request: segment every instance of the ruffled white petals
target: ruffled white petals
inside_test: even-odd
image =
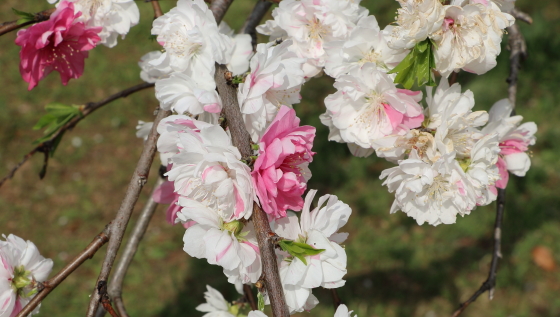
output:
[[[173,70],[169,67],[155,68],[151,63],[152,60],[156,60],[161,58],[162,52],[160,51],[152,51],[142,56],[138,64],[141,69],[140,78],[146,82],[151,83],[155,83],[159,79],[168,78],[172,71]]]
[[[228,26],[226,22],[222,21],[219,26],[220,33],[224,34],[231,38],[234,47],[230,62],[226,65],[228,69],[232,74],[234,76],[240,75],[248,71],[249,65],[250,60],[253,54],[252,40],[250,34],[234,34],[234,31]]]
[[[444,18],[445,9],[440,0],[399,0],[401,7],[397,12],[397,26],[392,29],[388,41],[389,48],[398,49],[411,49],[419,42],[423,41],[431,34],[440,29]]]
[[[353,311],[349,311],[347,306],[343,304],[339,305],[335,313],[334,317],[352,317],[352,315]],[[356,317],[357,317],[357,315],[353,316]]]
[[[290,106],[300,101],[299,90],[304,81],[303,72],[301,68],[304,61],[288,50],[292,41],[286,41],[278,45],[268,44],[259,44],[255,55],[251,60],[251,72],[247,76],[244,83],[239,84],[238,99],[247,129],[256,143],[276,115],[281,104]]]

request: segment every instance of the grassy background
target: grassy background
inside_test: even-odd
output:
[[[388,215],[392,198],[378,179],[380,172],[392,165],[374,157],[363,159],[351,157],[344,145],[327,141],[327,128],[321,125],[317,115],[324,111],[323,98],[334,90],[330,79],[324,76],[305,85],[303,90],[304,102],[295,108],[303,122],[317,127],[318,135],[314,149],[318,154],[310,167],[314,173],[308,187],[319,189],[319,194],[332,193],[352,206],[353,214],[344,230],[352,233],[347,243],[348,265],[347,285],[338,290],[342,300],[360,316],[447,316],[485,280],[489,266],[495,205],[479,208],[453,226],[417,226],[415,221],[402,213]],[[534,260],[560,261],[560,197],[558,193],[560,164],[558,86],[560,39],[560,2],[519,0],[517,5],[536,19],[532,26],[521,24],[530,54],[521,71],[517,110],[526,120],[538,122],[537,146],[533,147],[533,165],[527,177],[510,179],[503,231],[503,260],[500,267],[495,299],[490,302],[485,294],[469,307],[463,316],[560,316],[560,274],[556,267],[546,270]],[[45,180],[37,178],[43,160],[38,154],[0,189],[0,233],[13,233],[35,242],[44,256],[54,259],[56,272],[86,245],[114,217],[143,145],[134,135],[137,120],[151,121],[156,101],[152,90],[146,90],[108,105],[82,122],[65,137],[50,164]],[[31,147],[31,142],[42,134],[30,129],[44,113],[43,105],[55,101],[67,104],[78,104],[97,100],[140,82],[137,60],[145,53],[159,48],[148,37],[153,14],[149,3],[139,2],[141,21],[115,48],[98,47],[90,53],[84,76],[63,87],[54,72],[29,93],[18,71],[18,47],[14,45],[15,33],[0,36],[0,175],[5,175]],[[164,219],[164,207],[160,207],[131,266],[125,284],[124,299],[132,316],[202,316],[193,309],[202,302],[205,283],[218,288],[231,300],[238,298],[232,286],[228,285],[219,267],[212,267],[203,260],[192,259],[182,251],[183,228],[169,226]],[[92,260],[85,263],[45,300],[41,309],[41,316],[79,316],[84,314],[104,253],[104,248]],[[496,101],[507,96],[508,52],[504,51],[496,68],[483,76],[460,74],[459,79],[463,86],[474,91],[477,109],[487,109]],[[0,21],[14,20],[11,7],[30,12],[48,9],[46,1],[2,0],[0,4]],[[396,2],[389,0],[363,0],[383,26],[393,20]],[[236,0],[226,18],[230,25],[239,28],[255,0]],[[333,316],[329,292],[318,288],[315,292],[322,303],[311,313],[315,316]],[[156,176],[155,166],[137,208],[143,206]],[[535,248],[550,251],[551,257],[534,257]],[[176,2],[163,0],[162,7],[167,12]],[[137,220],[135,211],[131,225]]]

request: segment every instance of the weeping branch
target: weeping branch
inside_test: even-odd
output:
[[[106,256],[96,283],[96,286],[91,297],[90,303],[88,308],[87,317],[91,317],[95,316],[100,300],[100,296],[97,290],[97,286],[101,283],[107,283],[108,277],[110,273],[123,238],[128,222],[141,191],[147,180],[156,150],[156,145],[159,135],[157,132],[157,126],[162,119],[170,115],[170,111],[165,111],[158,107],[156,110],[157,114],[141,155],[129,184],[124,198],[114,220],[109,228],[111,234],[111,238],[109,242]]]
[[[50,16],[55,10],[57,8],[52,8],[47,10],[36,13],[33,20],[25,23],[18,24],[18,20],[7,22],[0,24],[0,36],[10,32],[29,25],[49,20]]]
[[[123,252],[123,254],[115,270],[114,275],[111,280],[108,287],[108,293],[114,302],[117,310],[121,317],[128,317],[122,298],[122,290],[124,278],[137,250],[140,243],[148,227],[150,221],[158,205],[152,198],[154,192],[163,182],[162,178],[159,177],[150,196],[139,217],[127,244]]]
[[[501,235],[505,201],[505,189],[498,189],[496,217],[494,228],[493,247],[492,259],[489,273],[487,278],[480,287],[466,302],[462,303],[451,317],[457,317],[473,302],[481,295],[488,290],[489,294],[489,299],[492,300],[494,296],[499,259],[502,259],[501,246]],[[510,51],[510,74],[507,80],[509,85],[508,90],[509,99],[514,109],[516,101],[518,74],[521,62],[525,59],[527,54],[525,41],[516,23],[507,29],[509,35],[508,44]]]
[[[48,140],[39,144],[24,156],[22,160],[14,167],[11,170],[0,182],[0,187],[8,180],[12,178],[21,166],[25,164],[35,153],[43,153],[45,156],[43,170],[46,171],[46,166],[48,162],[48,158],[55,142],[66,132],[76,126],[76,124],[98,109],[118,99],[127,97],[131,94],[154,86],[154,83],[142,83],[126,89],[110,96],[98,102],[91,102],[87,103],[80,108],[81,115],[76,117],[71,120],[61,128]]]
[[[150,0],[151,3],[154,11],[154,19],[156,19],[161,16],[163,15],[163,13],[159,3],[159,0]]]
[[[242,33],[249,34],[253,40],[251,42],[254,50],[256,49],[257,43],[257,35],[256,28],[259,24],[272,5],[272,3],[267,1],[262,0],[258,0],[253,10],[242,28]]]
[[[49,295],[52,290],[53,290],[72,273],[82,264],[87,260],[92,258],[97,251],[106,243],[109,241],[110,233],[109,229],[110,223],[102,232],[98,234],[88,246],[75,258],[59,272],[53,277],[45,282],[41,283],[42,287],[34,298],[20,311],[16,317],[23,317],[27,316],[40,304],[43,299]]]

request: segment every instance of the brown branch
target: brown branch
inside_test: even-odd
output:
[[[256,233],[261,256],[265,288],[270,299],[273,316],[278,317],[289,317],[289,312],[286,305],[282,285],[280,279],[275,251],[275,245],[272,238],[275,236],[270,227],[266,213],[254,202],[252,218]],[[224,65],[216,65],[215,79],[218,92],[224,105],[223,109],[232,138],[233,145],[237,147],[244,158],[252,155],[251,140],[250,136],[245,126],[238,102],[236,89],[228,84],[226,78],[228,71]]]
[[[258,306],[253,293],[251,286],[247,284],[243,284],[243,288],[245,301],[249,303],[250,304],[251,310],[258,310]]]
[[[242,33],[248,34],[252,37],[252,42],[253,50],[255,50],[257,45],[257,35],[256,28],[260,23],[262,19],[266,14],[272,5],[272,3],[267,1],[262,0],[258,0],[253,10],[242,28]]]
[[[493,239],[494,243],[493,248],[492,259],[489,273],[487,278],[476,292],[465,302],[461,304],[457,310],[453,313],[452,317],[457,317],[473,302],[481,295],[488,290],[489,294],[489,299],[493,300],[497,275],[498,263],[500,258],[502,258],[501,249],[501,235],[505,201],[505,189],[498,189],[496,216]],[[510,56],[510,74],[507,80],[509,85],[508,89],[509,99],[515,110],[518,74],[521,62],[526,56],[526,44],[517,24],[508,27]]]
[[[111,280],[108,287],[108,293],[114,302],[119,314],[123,317],[128,317],[122,298],[122,290],[124,278],[137,250],[140,243],[152,217],[158,205],[152,198],[153,194],[163,182],[163,178],[159,177],[149,198],[139,216],[139,217],[127,244],[123,252],[123,254],[115,270],[114,275]]]
[[[451,86],[455,83],[457,82],[458,77],[458,73],[459,72],[453,71],[449,77],[448,82],[449,82],[449,86]]]
[[[107,282],[107,280],[115,260],[119,248],[122,242],[123,236],[129,220],[140,193],[147,180],[156,150],[156,144],[159,136],[157,132],[157,126],[162,119],[170,115],[170,111],[165,111],[158,107],[156,117],[149,135],[146,141],[141,155],[129,184],[124,198],[115,218],[110,227],[111,237],[108,246],[107,253],[98,278],[96,284],[97,286],[101,282]],[[87,317],[94,317],[100,300],[98,292],[94,289],[88,309]]]
[[[219,25],[226,13],[233,0],[212,0],[210,4],[210,9],[212,12],[215,18],[217,24]]]
[[[518,20],[520,20],[528,24],[532,24],[533,22],[533,21],[532,17],[528,14],[519,10],[518,9],[514,7],[511,11],[510,14],[516,18]]]
[[[332,289],[330,289],[333,301],[333,305],[335,310],[335,312],[338,308],[342,303],[342,302],[338,294],[336,289],[334,288]]]
[[[76,257],[74,259],[52,278],[42,283],[43,287],[31,301],[20,311],[16,317],[24,317],[31,313],[52,290],[53,290],[82,264],[87,260],[92,258],[97,251],[106,243],[109,241],[110,233],[108,229],[110,225],[110,223],[102,232],[98,234],[88,246]]]
[[[19,168],[31,158],[35,154],[38,152],[44,153],[47,159],[52,147],[52,146],[56,139],[62,136],[66,131],[70,130],[76,126],[76,124],[99,108],[116,100],[122,98],[124,98],[131,94],[154,86],[154,83],[142,83],[119,92],[108,97],[98,102],[91,102],[87,103],[81,107],[81,115],[72,119],[55,133],[54,133],[50,139],[37,145],[37,146],[24,156],[22,160],[14,167],[11,170],[0,182],[0,187],[8,180],[12,178]],[[42,171],[46,171],[46,166],[47,160],[45,160],[45,164]]]
[[[100,297],[100,302],[106,312],[107,312],[113,317],[120,317],[119,315],[114,309],[111,304],[110,299],[107,293],[107,283],[103,281],[100,281],[97,288],[98,289],[98,293]]]
[[[20,24],[17,23],[18,20],[11,21],[0,24],[0,36],[10,32],[29,25],[44,21],[49,20],[51,14],[54,12],[56,8],[52,8],[47,10],[39,12],[34,15],[34,19],[31,21]]]
[[[151,0],[151,2],[154,12],[154,19],[156,19],[161,16],[163,15],[163,13],[159,3],[159,0]]]

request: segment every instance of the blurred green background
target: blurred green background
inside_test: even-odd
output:
[[[453,225],[419,226],[403,213],[389,214],[392,197],[378,179],[380,172],[392,165],[373,156],[366,159],[352,157],[344,145],[327,141],[327,128],[321,125],[317,115],[324,111],[323,98],[334,91],[331,79],[324,76],[304,85],[303,101],[296,109],[303,122],[317,127],[316,156],[310,167],[314,173],[308,188],[319,188],[319,194],[334,193],[353,208],[353,214],[344,230],[351,233],[346,245],[348,256],[347,285],[338,290],[342,300],[360,316],[420,316],[425,317],[450,316],[459,303],[467,299],[485,279],[489,268],[495,205],[479,208]],[[532,167],[525,178],[512,177],[509,183],[503,233],[503,253],[494,300],[490,301],[485,293],[462,316],[560,316],[560,275],[557,264],[560,260],[560,197],[558,189],[560,181],[560,123],[558,77],[560,73],[560,2],[519,0],[516,6],[533,15],[534,25],[520,24],[526,38],[529,56],[520,73],[517,113],[538,124],[537,144],[532,149]],[[37,155],[0,189],[0,233],[13,233],[36,243],[43,255],[54,260],[54,271],[58,271],[92,239],[115,215],[142,148],[142,142],[134,136],[137,120],[152,121],[156,100],[151,89],[115,102],[99,110],[66,135],[50,164],[44,181],[37,178],[42,164],[42,155]],[[150,3],[138,1],[141,12],[141,22],[113,50],[102,46],[91,51],[83,76],[64,87],[55,72],[30,92],[18,73],[19,47],[14,44],[15,32],[0,37],[0,175],[4,176],[31,148],[31,142],[42,135],[31,128],[44,113],[43,105],[55,101],[67,104],[78,104],[94,101],[141,82],[136,60],[159,46],[148,38],[153,14]],[[203,260],[191,259],[182,249],[183,228],[165,223],[165,207],[160,205],[130,269],[125,283],[124,298],[131,316],[202,316],[194,308],[202,302],[206,283],[221,290],[229,301],[239,298],[234,289],[227,283],[219,267],[212,267]],[[104,254],[104,247],[92,260],[85,263],[44,301],[41,310],[41,316],[83,316]],[[458,77],[464,89],[474,90],[477,109],[488,109],[495,101],[507,97],[508,51],[504,49],[496,68],[481,77],[462,73]],[[11,7],[31,13],[49,8],[46,1],[1,0],[0,21],[14,20]],[[393,21],[397,2],[390,0],[362,0],[383,26]],[[239,28],[254,4],[255,0],[236,0],[226,18],[232,27]],[[315,289],[321,303],[311,314],[315,316],[332,316],[334,311],[328,290]],[[130,224],[134,225],[138,211],[147,197],[157,174],[155,165]],[[162,0],[164,12],[177,2]]]

